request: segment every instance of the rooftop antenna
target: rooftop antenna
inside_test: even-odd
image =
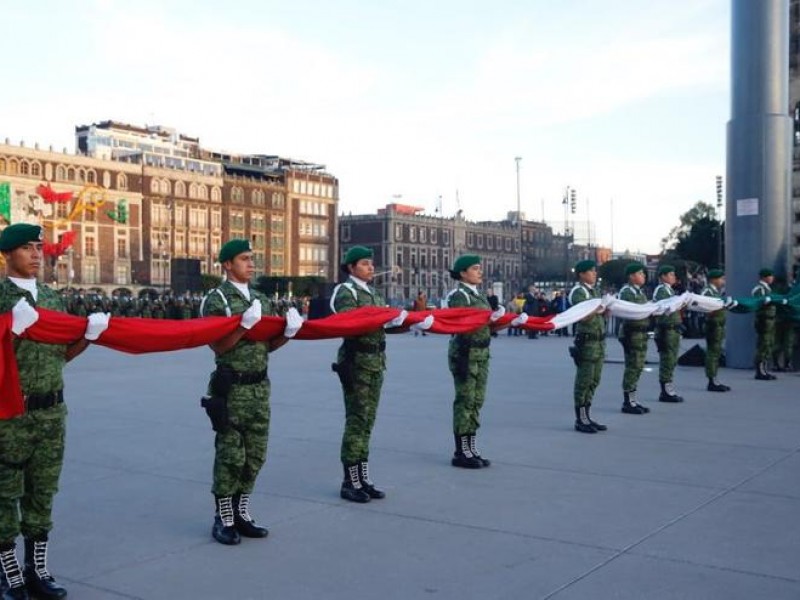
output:
[[[442,195],[438,195],[435,207],[435,211],[436,215],[440,215],[442,212]]]

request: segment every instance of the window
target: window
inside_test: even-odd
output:
[[[216,202],[221,202],[221,199],[222,193],[219,187],[214,186],[211,190],[211,201]]]
[[[127,178],[126,178],[125,174],[121,173],[117,175],[117,189],[122,190],[127,190],[128,188]]]
[[[128,273],[128,267],[125,265],[118,265],[115,270],[115,283],[119,285],[129,284]]]
[[[231,211],[229,219],[230,228],[233,230],[243,231],[245,227],[244,214],[240,211]]]
[[[427,243],[427,228],[423,227],[421,227],[419,231],[419,239],[421,243]]]
[[[103,187],[107,189],[110,188],[111,184],[111,176],[109,172],[104,170],[103,175]]]
[[[186,188],[185,184],[181,181],[177,181],[174,186],[174,195],[177,197],[186,197]]]
[[[71,167],[67,169],[67,180],[71,181],[75,181],[76,179],[76,172],[74,168]]]
[[[159,190],[162,195],[168,195],[170,194],[171,186],[169,181],[167,180],[161,180],[160,183],[160,190]]]
[[[208,190],[206,186],[204,185],[198,185],[198,198],[203,200],[207,200],[208,198]]]
[[[83,268],[83,284],[93,284],[99,282],[98,271],[98,265],[91,263],[84,263]]]
[[[127,238],[121,237],[117,239],[117,243],[116,254],[117,258],[128,258],[128,249]]]
[[[63,219],[67,219],[69,214],[70,207],[69,203],[55,202],[55,214],[56,218]]]
[[[8,173],[12,175],[14,175],[18,173],[19,166],[18,165],[18,161],[14,159],[10,159],[8,165]]]
[[[272,195],[272,208],[278,208],[282,209],[285,205],[285,199],[283,194],[275,191]]]
[[[244,203],[244,191],[241,187],[235,186],[231,190],[231,201],[237,203]]]
[[[0,158],[0,174],[5,174],[7,170],[7,164],[5,159],[4,158]]]
[[[31,175],[35,177],[41,177],[41,171],[42,173],[41,164],[37,162],[33,162],[31,165]]]
[[[412,242],[416,242],[417,238],[417,231],[415,226],[410,226],[409,229],[409,240]]]
[[[344,242],[348,242],[350,241],[351,233],[351,226],[348,224],[342,226],[341,234],[342,238],[341,241]]]
[[[174,250],[175,254],[180,255],[185,255],[186,251],[185,244],[185,234],[182,232],[175,232],[174,237]]]
[[[436,244],[437,242],[437,230],[435,229],[431,229],[430,234],[430,243],[432,244]]]
[[[186,223],[186,211],[184,206],[176,206],[174,212],[174,219],[176,227],[185,227]]]
[[[222,225],[222,219],[220,210],[213,210],[211,213],[211,223],[212,229],[221,229]]]
[[[159,193],[160,187],[159,188],[159,183],[157,179],[153,178],[150,183],[150,189],[151,193],[155,194]]]
[[[489,251],[493,249],[493,240],[494,240],[493,236],[489,235],[486,238],[486,247]]]
[[[484,236],[482,235],[478,235],[477,238],[477,246],[480,250],[481,249],[483,248],[484,240]]]
[[[87,170],[86,175],[86,179],[87,183],[92,184],[96,184],[97,182],[97,177],[95,171],[90,169],[91,170]]]
[[[66,170],[64,166],[60,165],[58,165],[56,169],[56,180],[58,181],[62,181],[66,180]]]
[[[469,247],[473,247],[474,245],[474,234],[472,233],[468,233],[467,236],[467,246]]]
[[[442,234],[442,240],[444,245],[449,245],[450,243],[450,232],[448,231],[443,231]]]
[[[402,241],[403,237],[403,228],[402,224],[396,224],[395,227],[395,239],[398,241]]]
[[[86,235],[84,237],[84,255],[91,257],[96,256],[96,241],[94,236]]]

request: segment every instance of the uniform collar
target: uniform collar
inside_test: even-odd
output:
[[[760,280],[758,284],[764,287],[765,287],[768,292],[772,292],[771,287],[766,281],[762,280]]]
[[[459,283],[471,291],[476,295],[480,294],[479,293],[477,288],[475,285],[471,284],[462,281]]]
[[[354,283],[359,287],[368,293],[373,294],[369,287],[368,283],[361,279],[354,276],[355,275],[350,275],[350,280]]]

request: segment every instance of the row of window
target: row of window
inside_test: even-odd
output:
[[[430,228],[411,225],[407,227],[408,233],[408,241],[415,242],[437,244],[438,236],[438,230],[434,228]],[[395,225],[395,241],[404,241],[404,225],[399,223]],[[450,244],[450,231],[442,231],[442,242],[445,246]],[[347,230],[347,235],[349,239],[349,225],[346,225]]]
[[[327,263],[329,254],[329,248],[325,245],[321,245],[301,244],[299,248],[299,260],[302,262],[306,262]]]
[[[55,179],[53,175],[53,166],[49,163],[45,164],[44,169],[38,160],[32,160],[0,157],[0,174],[30,176],[44,179],[48,181],[72,182],[84,185],[100,185],[96,171],[92,168],[76,167],[61,165],[57,165],[55,169]],[[124,173],[117,173],[116,178],[116,190],[128,190],[127,178]],[[111,188],[112,178],[111,173],[104,171],[102,177],[102,187]]]
[[[207,200],[209,197],[209,192],[207,186],[192,181],[187,188],[186,184],[181,181],[176,181],[173,186],[171,182],[167,179],[161,178],[153,178],[150,183],[150,190],[152,194],[178,197],[183,198],[187,197],[192,199]],[[210,199],[214,202],[221,202],[222,196],[222,192],[220,188],[212,185],[210,193]]]
[[[299,222],[299,235],[307,237],[327,237],[327,223],[306,219],[301,219]]]
[[[265,190],[261,189],[254,189],[250,191],[250,198],[251,204],[264,207],[267,203],[267,194]],[[246,198],[246,190],[239,186],[233,186],[230,193],[232,202],[241,204],[245,202]],[[285,206],[285,195],[280,192],[272,192],[270,196],[271,204],[272,208],[283,209]]]
[[[468,248],[473,248],[484,249],[484,243],[487,250],[493,250],[511,252],[513,247],[518,253],[520,247],[520,243],[519,239],[513,239],[509,237],[478,234],[468,232],[466,238],[466,243]]]
[[[332,185],[315,182],[305,181],[295,179],[293,182],[293,192],[299,194],[326,197],[324,198],[334,198],[334,188]]]

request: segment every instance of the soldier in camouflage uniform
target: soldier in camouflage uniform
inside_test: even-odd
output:
[[[597,311],[585,318],[576,325],[575,345],[569,349],[577,368],[574,385],[575,431],[592,434],[607,430],[606,426],[593,420],[590,413],[593,396],[600,382],[605,354],[605,334],[606,328],[605,319],[602,314],[603,308],[599,307]],[[585,301],[600,298],[600,292],[596,288],[597,275],[595,260],[582,260],[575,265],[574,270],[579,281],[571,290],[568,297],[569,304],[573,306]]]
[[[655,342],[660,356],[659,367],[659,379],[661,390],[659,401],[675,403],[684,401],[682,397],[677,394],[673,381],[673,377],[678,358],[681,335],[681,329],[682,317],[680,311],[658,316],[656,320]],[[675,268],[670,265],[662,265],[658,271],[660,282],[654,291],[653,300],[658,301],[673,297],[675,293],[673,287],[676,282]]]
[[[337,353],[337,361],[331,367],[339,376],[343,392],[345,412],[345,423],[341,445],[340,458],[343,466],[344,476],[340,491],[341,498],[358,503],[364,503],[385,497],[385,493],[374,485],[369,476],[369,445],[379,403],[386,365],[384,328],[363,335],[345,338]],[[341,268],[348,278],[334,289],[330,303],[333,313],[340,313],[368,306],[386,307],[385,299],[370,285],[374,275],[373,250],[362,246],[353,246],[345,254]]]
[[[46,562],[49,532],[53,526],[51,513],[62,467],[65,441],[66,406],[63,402],[63,367],[87,347],[88,341],[84,338],[68,346],[40,343],[18,338],[13,343],[25,405],[25,414],[6,420],[0,420],[0,565],[3,575],[3,598],[28,598],[28,592],[38,598],[63,598],[68,592],[49,574]],[[16,224],[7,227],[0,235],[0,250],[5,258],[8,277],[0,282],[0,312],[9,312],[23,298],[29,305],[66,312],[62,298],[54,291],[36,280],[43,259],[42,248],[43,231],[38,225]],[[24,536],[25,554],[25,571],[21,571],[15,552],[15,540],[20,533]]]
[[[225,281],[206,295],[201,308],[201,316],[224,316],[241,315],[241,327],[209,346],[215,351],[216,370],[212,373],[207,396],[202,399],[216,435],[212,493],[215,497],[215,515],[212,535],[220,544],[233,545],[240,543],[240,536],[262,538],[268,535],[268,529],[257,525],[249,512],[250,497],[258,475],[266,459],[270,414],[270,384],[267,376],[268,354],[286,343],[286,336],[263,342],[243,339],[244,334],[264,316],[275,316],[272,303],[264,294],[249,286],[254,270],[252,251],[248,240],[233,239],[222,246],[218,259],[226,274]]]
[[[776,306],[769,301],[772,291],[771,286],[774,280],[774,272],[768,268],[762,268],[759,273],[759,281],[752,291],[752,297],[765,299],[764,305],[758,309],[755,319],[755,328],[757,335],[757,346],[755,356],[755,380],[773,380],[777,377],[768,372],[768,363],[771,359],[773,351],[775,334]]]
[[[722,347],[725,336],[726,311],[723,309],[707,314],[705,321],[707,346],[706,353],[705,369],[708,380],[707,390],[714,392],[725,392],[730,391],[730,387],[720,383],[717,379],[718,366],[722,352]],[[722,299],[721,291],[725,284],[724,271],[717,269],[709,270],[707,278],[708,282],[702,292],[703,296]]]
[[[453,428],[455,443],[455,451],[451,462],[453,466],[472,469],[490,466],[491,462],[480,455],[476,443],[476,437],[480,424],[480,411],[484,404],[489,368],[491,334],[499,328],[491,324],[471,333],[454,335],[449,342],[448,362],[455,386],[455,399],[453,405]],[[487,296],[479,291],[478,287],[482,282],[482,270],[479,255],[465,255],[458,258],[450,271],[451,277],[459,282],[457,287],[450,291],[446,299],[448,308],[472,308],[492,310]],[[505,308],[499,307],[491,313],[490,322],[494,322],[505,313]]]
[[[647,351],[649,318],[637,320],[625,320],[620,331],[620,341],[623,345],[625,365],[622,384],[624,398],[622,408],[622,413],[642,415],[649,412],[649,408],[637,402],[636,393],[639,379],[644,367]],[[628,265],[625,270],[629,282],[621,288],[617,298],[621,300],[638,304],[644,304],[648,302],[647,296],[642,288],[646,280],[645,269],[644,265],[635,262]]]
[[[795,349],[796,331],[797,321],[800,316],[800,310],[789,305],[783,305],[777,306],[776,326],[775,330],[776,334],[773,362],[777,371],[794,372],[793,359]],[[791,285],[784,283],[780,287],[779,293],[786,295],[790,292]]]

